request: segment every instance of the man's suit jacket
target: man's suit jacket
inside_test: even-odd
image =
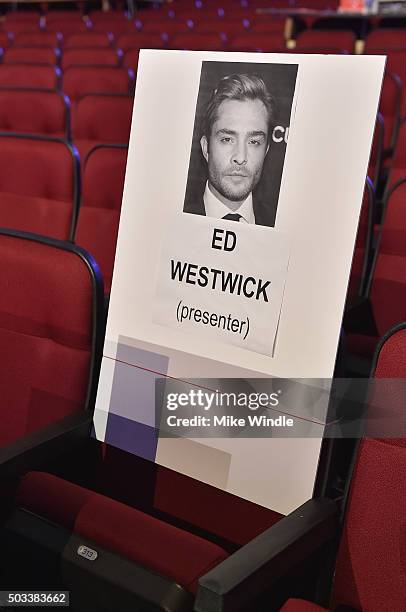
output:
[[[255,219],[255,224],[274,227],[274,219],[272,213],[267,206],[256,198],[253,193],[253,208]],[[186,194],[183,211],[186,212],[205,216],[206,215],[203,197],[203,193],[194,198],[188,194]]]

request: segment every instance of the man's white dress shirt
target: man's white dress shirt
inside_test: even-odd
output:
[[[238,209],[234,211],[231,210],[212,193],[208,185],[208,181],[206,184],[203,199],[206,215],[211,217],[222,218],[228,214],[239,214],[241,217],[238,222],[243,223],[255,224],[255,218],[253,208],[252,191]]]

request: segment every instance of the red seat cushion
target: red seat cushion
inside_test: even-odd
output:
[[[64,526],[110,550],[173,580],[194,594],[197,588],[197,582],[200,577],[227,557],[227,553],[220,547],[204,539],[166,523],[121,503],[51,475],[39,472],[31,472],[24,477],[18,490],[17,501],[22,507]]]

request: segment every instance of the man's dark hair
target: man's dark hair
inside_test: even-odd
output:
[[[206,109],[202,123],[202,135],[205,135],[209,140],[212,127],[217,118],[217,112],[222,102],[228,100],[236,100],[241,101],[258,99],[263,102],[268,114],[268,140],[270,139],[274,123],[275,107],[275,103],[274,99],[268,90],[262,78],[256,75],[240,74],[234,74],[223,77],[213,92]]]

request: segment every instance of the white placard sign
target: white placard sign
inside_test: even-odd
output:
[[[132,127],[106,336],[94,421],[97,438],[284,514],[311,498],[320,450],[321,438],[307,437],[305,425],[302,438],[211,438],[187,439],[155,438],[155,379],[226,378],[329,378],[333,374],[339,335],[384,66],[383,57],[188,52],[147,50],[140,53]],[[281,400],[286,414],[293,399],[288,395]],[[295,405],[301,407],[301,397],[294,397]]]
[[[266,355],[272,356],[282,302],[283,292],[288,265],[288,240],[286,235],[273,229],[240,223],[231,225],[226,221],[204,216],[190,216],[181,214],[174,217],[174,223],[170,226],[159,264],[153,318],[157,322],[191,334],[210,335],[215,339]]]

